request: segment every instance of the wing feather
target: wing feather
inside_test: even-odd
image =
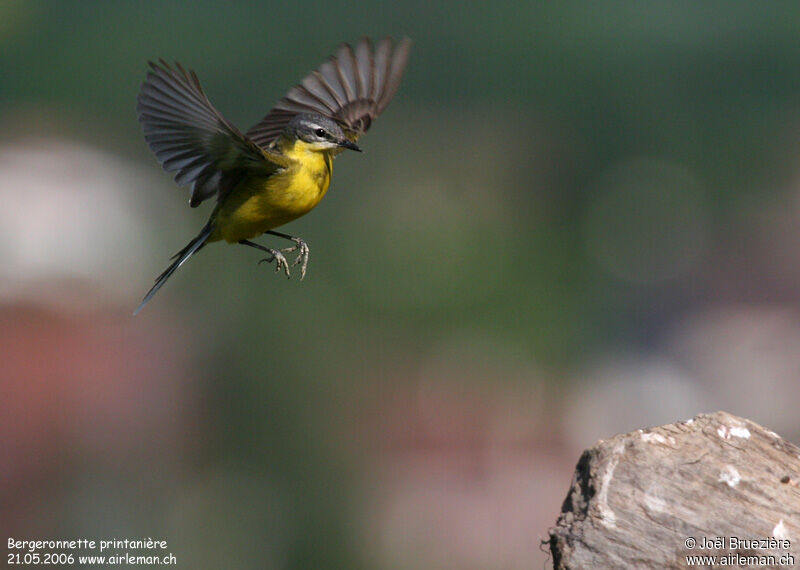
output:
[[[339,107],[345,105],[348,99],[348,96],[344,86],[342,84],[340,79],[338,67],[335,62],[335,58],[331,58],[320,66],[318,71],[329,87]]]
[[[398,89],[407,64],[411,43],[407,37],[396,43],[388,37],[381,40],[374,49],[370,38],[362,38],[354,48],[347,44],[340,46],[335,55],[326,61],[288,92],[259,123],[252,127],[245,135],[260,146],[266,148],[278,137],[292,117],[300,113],[317,113],[339,122],[353,141],[368,130],[372,122],[386,107]]]
[[[359,86],[358,97],[362,99],[367,99],[371,98],[374,92],[374,73],[372,73],[374,66],[372,47],[372,41],[368,38],[364,38],[364,40],[359,42],[356,47],[355,56],[356,61],[355,66],[356,79]]]
[[[219,198],[232,188],[232,181],[239,180],[245,170],[259,169],[266,173],[273,172],[277,167],[268,154],[243,135],[214,108],[203,91],[196,74],[177,63],[172,67],[161,59],[158,64],[150,62],[150,69],[139,93],[137,110],[147,143],[166,172],[174,172],[175,181],[180,185],[193,183],[190,205],[195,206],[216,194]]]
[[[358,94],[357,87],[354,83],[356,72],[356,66],[355,57],[352,48],[349,44],[344,44],[339,48],[337,56],[332,62],[337,74],[338,79],[342,86],[345,92],[347,101],[351,101],[358,98]]]
[[[403,76],[410,52],[411,42],[401,42],[394,51],[389,62],[389,66],[388,77],[383,84],[382,94],[378,100],[378,113],[382,112],[386,107],[395,94],[398,89]]]
[[[331,97],[333,105],[329,107],[333,111],[341,107],[345,102],[340,94],[338,94],[335,86],[330,83],[319,69],[312,72],[310,75],[316,78],[319,83],[323,86]],[[327,61],[320,69],[323,67],[327,67]]]
[[[331,111],[337,107],[337,102],[331,91],[330,86],[326,85],[325,80],[316,73],[312,73],[307,76],[297,88],[302,88],[321,105]],[[292,97],[292,90],[287,96]]]
[[[321,105],[327,108],[331,108],[326,101],[318,96],[303,85],[297,85],[290,91],[290,95],[298,104],[306,106],[310,108],[315,108]]]
[[[391,54],[392,46],[391,42],[384,39],[376,46],[373,70],[375,85],[375,90],[372,97],[377,101],[381,96],[383,92],[387,75],[391,60]]]

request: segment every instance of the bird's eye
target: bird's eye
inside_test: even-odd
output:
[[[326,138],[326,131],[324,130],[325,129],[319,128],[315,130],[316,137],[317,136],[321,138]]]

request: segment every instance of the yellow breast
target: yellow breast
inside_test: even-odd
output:
[[[282,149],[285,156],[290,159],[291,164],[269,176],[248,176],[218,205],[214,221],[215,227],[211,241],[222,239],[232,242],[253,238],[306,214],[318,204],[328,190],[331,180],[333,156],[328,152],[310,149],[306,143],[298,140],[289,148]]]

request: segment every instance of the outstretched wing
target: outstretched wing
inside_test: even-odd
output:
[[[386,107],[398,88],[406,66],[412,41],[405,37],[396,44],[388,37],[380,41],[374,49],[370,38],[362,38],[354,49],[348,44],[341,45],[336,54],[309,75],[287,93],[261,121],[247,132],[247,136],[261,147],[266,147],[278,137],[288,122],[296,115],[302,113],[316,113],[332,118],[342,125],[350,139],[354,141],[369,128],[372,122]]]
[[[278,167],[267,153],[243,135],[214,108],[204,93],[195,73],[176,63],[174,69],[161,59],[159,65],[150,61],[150,69],[139,94],[137,110],[146,141],[166,172],[175,172],[175,181],[180,185],[192,183],[191,206],[195,207],[207,198],[216,195],[222,196],[234,186],[248,170],[257,169],[269,173]]]

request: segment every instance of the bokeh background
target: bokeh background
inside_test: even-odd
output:
[[[800,438],[800,12],[797,3],[682,2],[444,3],[229,2],[0,2],[0,535],[17,538],[164,538],[182,568],[529,569],[547,564],[540,542],[555,521],[581,450],[603,437],[721,409],[756,420],[796,443]],[[409,35],[415,43],[404,85],[363,142],[366,153],[341,156],[329,195],[314,212],[285,228],[310,242],[311,261],[305,281],[275,276],[250,249],[216,244],[190,260],[136,319],[130,315],[154,278],[206,220],[208,208],[188,209],[188,191],[176,187],[145,146],[136,118],[135,101],[149,58],[176,59],[196,70],[212,102],[243,130],[258,121],[283,93],[342,43],[365,35]]]

